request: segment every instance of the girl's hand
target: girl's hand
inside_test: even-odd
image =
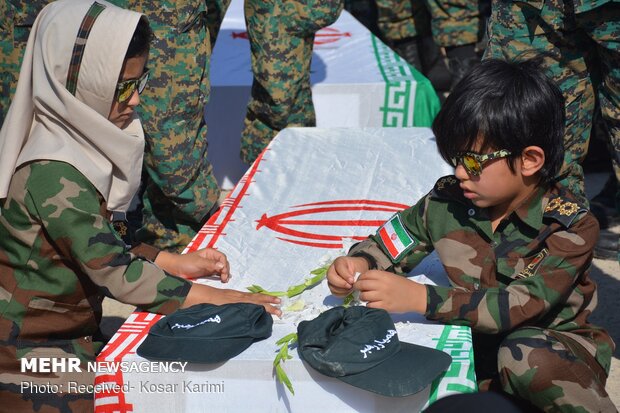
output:
[[[225,254],[212,248],[205,248],[200,250],[184,254],[175,254],[164,251],[160,252],[155,261],[156,264],[169,273],[189,279],[213,275],[219,275],[222,282],[227,283],[230,277],[230,267]]]
[[[196,304],[207,303],[218,305],[233,303],[245,302],[264,306],[267,312],[273,315],[280,316],[282,311],[273,305],[281,303],[279,298],[258,293],[250,293],[229,289],[221,289],[205,285],[194,283],[191,288],[181,308],[186,308]]]

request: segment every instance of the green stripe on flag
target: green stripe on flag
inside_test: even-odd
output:
[[[431,404],[437,400],[441,392],[443,396],[452,393],[472,393],[478,390],[475,376],[473,346],[471,329],[465,326],[445,325],[439,338],[433,339],[437,341],[436,349],[441,350],[451,355],[453,359],[449,369],[441,376],[433,381],[427,406]]]
[[[371,41],[377,65],[386,87],[384,97],[383,106],[379,109],[383,112],[382,127],[406,127],[417,126],[430,127],[440,107],[440,101],[429,80],[394,52],[371,33]],[[413,104],[409,104],[413,92]]]
[[[404,228],[403,228],[399,218],[397,216],[392,220],[392,224],[394,229],[402,244],[403,244],[405,248],[409,246],[413,241]]]

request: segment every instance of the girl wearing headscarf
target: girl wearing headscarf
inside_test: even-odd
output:
[[[148,77],[146,66],[151,31],[145,18],[140,14],[122,9],[100,0],[59,0],[44,8],[34,24],[26,49],[16,92],[0,134],[0,396],[2,407],[13,411],[93,411],[92,393],[71,393],[66,383],[93,385],[94,373],[88,373],[84,363],[93,360],[99,347],[92,337],[97,333],[102,314],[101,301],[107,296],[152,312],[167,314],[179,308],[205,302],[216,304],[247,302],[263,305],[271,314],[279,314],[273,297],[193,284],[185,278],[216,274],[226,283],[230,274],[225,255],[210,248],[182,255],[165,252],[143,244],[127,247],[112,224],[112,216],[125,213],[139,185],[144,145],[142,127],[134,112]],[[80,373],[24,373],[19,360],[42,357],[63,358],[78,357],[83,365]],[[40,391],[61,384],[60,392]]]

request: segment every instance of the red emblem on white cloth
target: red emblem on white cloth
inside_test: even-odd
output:
[[[373,232],[395,213],[409,207],[406,205],[392,202],[372,200],[336,200],[299,205],[291,207],[292,211],[281,213],[270,217],[265,214],[258,220],[256,229],[260,230],[263,226],[283,235],[277,239],[296,244],[321,248],[342,248],[342,238],[350,238],[361,241]]]
[[[349,32],[343,32],[333,27],[327,27],[320,30],[315,34],[314,45],[323,45],[337,42],[341,39],[346,37],[350,37],[353,35]],[[232,35],[232,39],[248,39],[248,35],[247,31],[234,32],[233,30]]]

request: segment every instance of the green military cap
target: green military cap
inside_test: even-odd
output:
[[[200,304],[184,309],[179,310],[163,318],[152,326],[146,338],[136,352],[146,359],[173,361],[186,361],[196,363],[216,363],[225,361],[240,354],[254,342],[271,336],[273,320],[263,306],[247,303],[237,303],[218,306],[210,304]]]
[[[448,368],[452,358],[444,352],[430,348],[399,341],[395,326],[390,316],[385,310],[373,309],[362,306],[345,308],[341,306],[326,311],[313,320],[301,322],[298,327],[298,350],[300,357],[312,367],[321,373],[357,387],[386,396],[406,396],[414,394],[424,389],[436,378]]]

